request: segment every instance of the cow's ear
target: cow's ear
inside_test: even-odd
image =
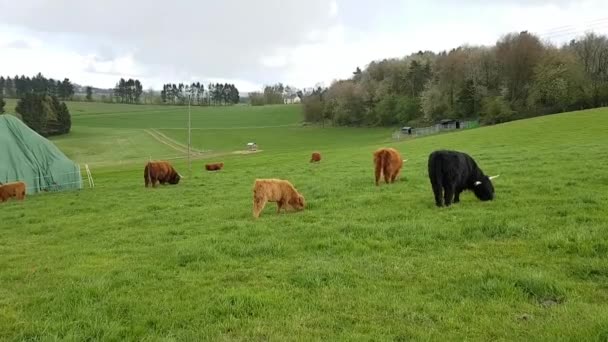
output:
[[[476,181],[474,184],[474,186],[478,186],[482,184],[482,182],[480,181]]]

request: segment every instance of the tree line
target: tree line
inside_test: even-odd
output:
[[[303,101],[306,121],[352,126],[389,126],[401,124],[418,125],[432,123],[445,118],[455,119],[478,118],[482,123],[491,124],[540,115],[597,107],[608,105],[608,40],[607,36],[590,33],[572,40],[560,47],[544,42],[536,35],[525,31],[505,35],[493,46],[461,46],[455,49],[438,53],[423,51],[398,59],[388,59],[372,62],[363,70],[357,68],[349,79],[336,81],[328,88],[318,88],[307,92]]]
[[[62,81],[46,78],[40,73],[33,77],[20,76],[10,77],[0,76],[0,98],[21,98],[27,93],[42,94],[58,97],[59,100],[98,101],[112,103],[121,103],[136,104],[145,103],[162,104],[183,105],[188,103],[188,94],[191,95],[192,105],[225,105],[236,104],[240,102],[239,90],[234,84],[210,83],[206,90],[202,83],[198,82],[190,84],[165,84],[160,94],[151,89],[145,92],[141,81],[137,79],[130,79],[121,78],[116,84],[114,88],[108,89],[95,89],[89,85],[83,88],[84,94],[75,95],[76,86],[67,78]]]
[[[121,78],[114,88],[113,95],[116,100],[120,103],[124,103],[133,104],[140,103],[140,98],[143,92],[143,88],[142,84],[139,80],[135,79],[130,79],[126,80],[123,78]],[[91,87],[87,87],[87,99],[92,99],[92,91],[89,97],[90,88]]]
[[[21,76],[9,77],[0,76],[0,97],[9,98],[20,98],[26,94],[32,93],[39,94],[46,94],[51,96],[55,96],[62,100],[70,100],[74,94],[74,86],[67,77],[63,81],[45,78],[40,72],[36,76],[30,77]]]
[[[177,84],[168,83],[163,85],[160,95],[162,103],[171,104],[178,104],[182,105],[188,103],[188,96],[190,96],[190,103],[194,105],[226,105],[239,103],[240,99],[239,91],[234,84],[210,83],[206,92],[203,83],[197,82],[189,85],[181,83]]]
[[[253,92],[249,93],[249,97],[251,105],[256,106],[276,104],[283,104],[286,99],[292,99],[297,96],[302,97],[303,93],[294,87],[283,85],[282,83],[278,83],[273,85],[266,85],[262,92]]]

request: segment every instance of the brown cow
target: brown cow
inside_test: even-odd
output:
[[[287,205],[297,210],[303,210],[305,206],[305,202],[304,198],[294,187],[289,181],[278,179],[256,179],[253,188],[253,214],[254,218],[258,218],[261,212],[264,208],[267,202],[277,202],[277,213],[280,213],[281,209],[285,208],[287,211]]]
[[[0,202],[6,202],[9,198],[13,197],[19,200],[24,200],[26,195],[26,183],[19,181],[17,182],[6,183],[0,185]]]
[[[224,163],[222,162],[218,163],[213,163],[207,164],[205,165],[205,169],[208,171],[217,171],[222,169],[224,165]]]
[[[313,152],[312,155],[310,162],[320,162],[321,158],[321,154],[318,152]]]
[[[165,161],[151,161],[146,164],[144,171],[145,187],[147,187],[151,183],[153,187],[156,187],[156,181],[164,185],[165,183],[174,184],[178,184],[181,178],[183,178],[172,166],[171,164]]]
[[[385,183],[394,183],[395,179],[399,176],[402,166],[404,162],[401,157],[401,156],[397,150],[392,148],[380,148],[374,152],[375,176],[375,183],[377,187],[379,184],[379,180],[382,174],[384,177]]]

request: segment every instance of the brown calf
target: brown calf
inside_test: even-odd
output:
[[[400,173],[402,166],[404,161],[398,151],[392,148],[382,148],[375,151],[373,155],[374,156],[375,172],[375,183],[378,187],[381,175],[385,176],[384,177],[385,183],[393,183]]]
[[[217,171],[222,169],[224,165],[224,163],[222,162],[218,163],[215,163],[205,164],[205,169],[208,171]]]
[[[4,202],[13,197],[19,200],[24,200],[26,195],[26,183],[19,181],[17,182],[6,183],[0,185],[0,202]]]
[[[253,188],[253,214],[254,218],[259,217],[267,202],[277,202],[277,213],[280,213],[281,209],[287,210],[288,206],[296,210],[303,210],[305,206],[305,202],[304,198],[294,187],[289,181],[277,179],[256,179]]]

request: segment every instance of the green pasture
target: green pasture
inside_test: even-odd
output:
[[[608,167],[608,109],[600,109],[549,116],[393,143],[388,129],[361,129],[302,127],[298,106],[196,108],[193,142],[196,148],[227,152],[194,161],[191,177],[184,159],[173,161],[177,169],[188,176],[179,185],[145,189],[142,168],[147,155],[172,155],[175,150],[151,137],[144,129],[154,128],[176,141],[185,144],[183,107],[154,107],[71,103],[73,133],[52,140],[76,161],[93,161],[96,189],[31,196],[21,203],[13,201],[0,205],[0,340],[140,341],[235,340],[293,341],[340,340],[604,341],[608,339]],[[482,203],[470,193],[462,194],[460,203],[449,208],[436,208],[426,172],[428,153],[444,147],[470,153],[486,173],[502,175],[495,180],[496,200]],[[257,178],[281,177],[290,180],[308,201],[305,211],[277,215],[271,203],[257,220],[252,219],[252,183]],[[394,146],[407,159],[400,182],[390,185],[373,186],[372,151],[381,146]],[[264,151],[249,155],[229,154],[251,139]],[[201,171],[206,161],[224,161],[225,169],[214,174]],[[324,160],[316,166],[308,163],[312,149],[321,151]]]

